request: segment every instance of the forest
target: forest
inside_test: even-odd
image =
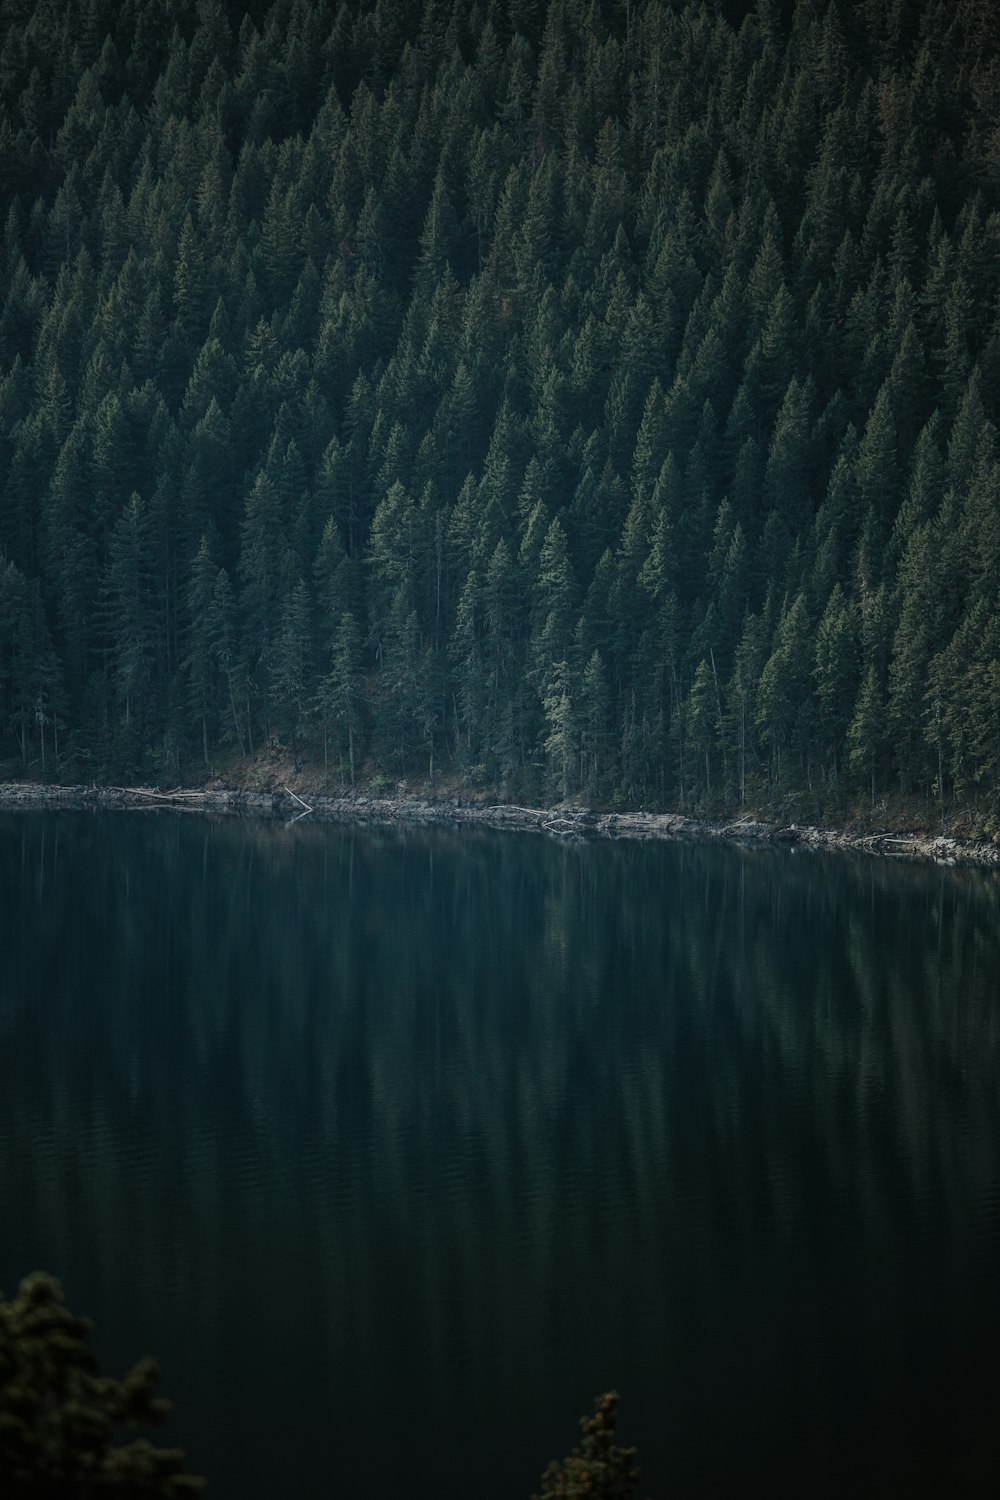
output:
[[[6,774],[58,780],[262,778],[277,755],[329,786],[452,785],[502,796],[715,813],[747,807],[820,817],[892,803],[1000,827],[1000,59],[992,0],[760,0],[752,6],[655,0],[254,0],[0,0],[0,754]]]

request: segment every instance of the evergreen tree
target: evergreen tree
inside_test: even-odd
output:
[[[245,657],[238,644],[237,633],[236,602],[226,569],[220,569],[216,577],[211,608],[211,620],[212,628],[210,642],[212,653],[225,680],[231,719],[231,732],[237,743],[241,754],[253,753],[253,738],[249,717],[241,717],[248,695]]]
[[[321,682],[318,704],[324,728],[324,769],[328,768],[329,737],[332,729],[340,746],[346,745],[352,790],[356,783],[356,767],[361,739],[364,705],[361,631],[353,614],[345,611],[333,638],[330,656],[330,669]]]
[[[840,587],[836,583],[817,629],[815,669],[817,708],[817,727],[828,754],[831,780],[835,782],[842,759],[842,750],[857,698],[858,678],[858,632],[854,614]]]
[[[310,661],[312,640],[310,596],[304,580],[299,579],[286,599],[282,610],[279,630],[269,662],[272,698],[278,723],[290,740],[296,770],[299,769],[300,748],[306,725],[308,691],[312,678]]]
[[[582,788],[587,801],[599,800],[604,796],[608,782],[612,741],[610,718],[611,698],[610,686],[600,652],[595,649],[591,655],[582,674],[578,696],[578,714]]]
[[[214,611],[217,570],[211,556],[209,542],[206,536],[202,541],[193,564],[187,594],[187,605],[189,620],[188,652],[185,661],[189,682],[189,703],[192,716],[200,730],[203,759],[206,766],[211,765],[209,729],[214,720],[216,709],[218,663],[213,650],[213,639],[215,628]]]
[[[773,650],[762,671],[758,687],[756,719],[763,743],[770,748],[773,781],[776,786],[781,785],[783,759],[788,752],[808,753],[809,733],[810,682],[814,647],[804,595],[800,594],[783,615],[775,635]]]
[[[885,716],[874,666],[869,666],[862,681],[853,716],[848,729],[848,741],[850,765],[863,784],[867,780],[870,786],[871,806],[875,807],[877,771],[885,736]]]
[[[537,581],[534,590],[532,639],[530,645],[533,676],[543,701],[548,693],[553,673],[560,661],[565,664],[572,648],[577,600],[576,584],[569,558],[566,535],[561,520],[557,516],[550,524],[540,551]]]
[[[566,661],[553,662],[545,677],[543,705],[547,734],[543,745],[553,767],[553,782],[559,796],[564,799],[569,796],[576,766],[577,748],[577,726],[573,700],[573,676]]]
[[[745,807],[747,799],[748,772],[758,761],[755,737],[757,692],[767,656],[765,623],[759,615],[752,615],[747,618],[735,656],[733,673],[727,688],[727,713],[725,725],[727,736],[734,749],[739,807]]]
[[[708,662],[703,657],[698,664],[690,690],[685,715],[686,731],[689,750],[697,763],[700,759],[704,774],[702,789],[706,797],[710,797],[712,788],[711,771],[711,756],[716,744],[719,727],[717,708],[717,694],[712,672]]]
[[[59,1282],[38,1273],[24,1280],[12,1301],[0,1300],[0,1488],[14,1500],[44,1495],[52,1500],[71,1500],[84,1493],[96,1495],[128,1494],[139,1500],[178,1500],[203,1493],[204,1481],[185,1472],[183,1452],[155,1447],[145,1438],[116,1443],[116,1429],[154,1426],[162,1422],[170,1405],[155,1395],[158,1373],[153,1360],[141,1360],[120,1382],[102,1375],[88,1343],[92,1325],[68,1312]]]
[[[138,495],[133,495],[111,533],[104,591],[108,636],[115,692],[121,716],[121,751],[124,762],[130,767],[137,762],[148,727],[146,717],[149,706],[151,639],[151,590],[148,515]]]
[[[637,1490],[640,1474],[635,1464],[635,1449],[622,1449],[614,1441],[617,1422],[618,1396],[613,1392],[596,1399],[594,1416],[581,1419],[583,1442],[566,1459],[550,1464],[542,1476],[540,1493],[532,1500],[614,1500],[631,1500]]]

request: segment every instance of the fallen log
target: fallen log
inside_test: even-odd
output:
[[[284,789],[292,799],[305,810],[292,821],[298,821],[300,817],[307,815],[313,812],[314,808],[310,806],[300,797],[285,785]]]
[[[199,791],[186,791],[179,789],[168,792],[163,792],[137,787],[113,786],[109,790],[125,795],[144,798],[163,803],[180,802],[199,800],[205,797],[206,793]],[[100,790],[94,787],[95,792]]]

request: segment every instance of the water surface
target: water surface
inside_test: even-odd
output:
[[[444,1500],[527,1498],[546,1462],[574,1442],[577,1416],[607,1387],[622,1391],[623,1440],[638,1443],[647,1495],[972,1493],[1000,1464],[1000,884],[987,874],[783,850],[551,841],[468,829],[371,831],[154,814],[58,814],[0,816],[0,1289],[40,1266],[61,1276],[74,1309],[96,1318],[101,1358],[113,1370],[154,1351],[176,1408],[170,1430],[222,1500],[413,1494],[416,1485]]]

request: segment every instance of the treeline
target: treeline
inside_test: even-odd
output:
[[[991,0],[803,0],[745,8],[635,0],[278,1],[241,10],[209,0],[0,0],[0,189],[3,211],[0,335],[0,736],[26,769],[89,777],[180,774],[276,744],[335,778],[456,774],[510,794],[709,808],[806,797],[819,808],[898,793],[992,811],[1000,794],[1000,213],[1000,68]]]

